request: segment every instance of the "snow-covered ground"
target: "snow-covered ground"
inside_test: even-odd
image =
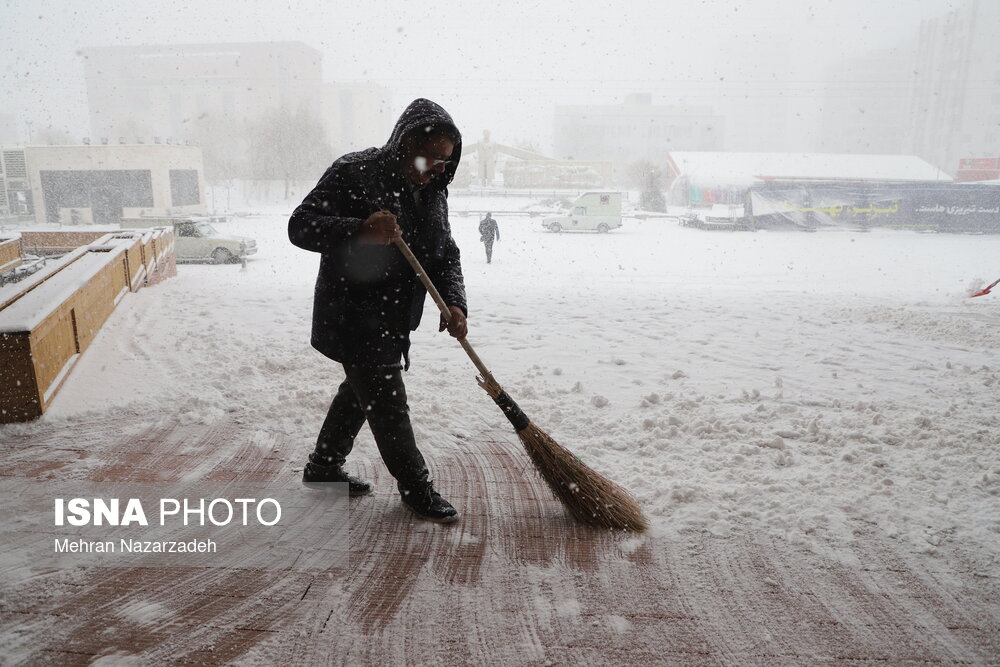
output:
[[[638,496],[660,534],[694,527],[725,535],[737,530],[768,531],[835,557],[855,530],[875,526],[901,541],[904,550],[931,559],[942,542],[959,541],[987,568],[996,568],[1000,542],[1000,420],[996,412],[1000,373],[1000,294],[967,300],[968,289],[1000,275],[1000,237],[849,231],[728,233],[686,229],[667,219],[631,220],[610,235],[542,233],[539,218],[497,216],[502,236],[487,266],[473,216],[452,215],[452,227],[463,254],[470,309],[470,340],[497,378],[539,426]],[[273,432],[296,445],[285,454],[290,471],[298,469],[311,446],[342,373],[309,346],[310,301],[319,257],[289,245],[284,231],[287,215],[271,214],[217,225],[219,230],[256,237],[260,251],[243,270],[239,266],[181,265],[176,278],[127,297],[88,350],[45,417],[37,423],[0,427],[0,435],[53,429],[86,413],[211,422],[237,412],[248,428],[233,435],[232,447]],[[510,428],[474,380],[475,371],[456,342],[438,332],[430,301],[423,325],[413,336],[412,367],[406,378],[418,440],[432,463],[437,447],[475,447],[475,438],[489,428]],[[452,210],[515,209],[506,201],[453,198]],[[353,456],[378,457],[366,429]]]

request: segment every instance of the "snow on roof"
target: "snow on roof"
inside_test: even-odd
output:
[[[771,181],[838,180],[941,182],[952,182],[952,177],[917,156],[901,155],[869,155],[847,154],[704,152],[670,152],[669,158],[679,174],[687,176],[690,184],[705,186],[746,186]]]

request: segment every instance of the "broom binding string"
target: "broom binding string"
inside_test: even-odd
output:
[[[488,380],[478,376],[476,379],[479,384],[488,394],[502,411],[516,431],[519,432],[527,428],[530,424],[530,420],[512,398],[496,381],[492,376],[488,376]]]

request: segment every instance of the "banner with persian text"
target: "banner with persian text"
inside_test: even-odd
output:
[[[758,225],[787,223],[802,227],[837,226],[882,227],[928,231],[972,233],[1000,233],[1000,185],[990,184],[851,184],[816,184],[755,187],[751,189],[751,211]]]

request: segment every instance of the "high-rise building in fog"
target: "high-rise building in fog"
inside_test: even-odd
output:
[[[80,50],[84,60],[92,139],[107,138],[111,143],[142,141],[152,143],[155,137],[197,141],[207,128],[240,125],[257,120],[270,110],[284,110],[291,114],[304,109],[319,118],[322,100],[322,54],[305,44],[294,42],[239,43],[96,47]]]
[[[959,159],[969,157],[995,157],[1000,155],[1000,18],[1000,3],[995,0],[968,0],[956,9],[941,17],[923,21],[918,36],[915,75],[909,110],[908,138],[912,151],[950,173],[957,171]]]
[[[654,105],[650,94],[635,94],[627,97],[623,103],[615,105],[576,105],[555,107],[554,148],[557,158],[587,160],[611,160],[619,170],[636,161],[646,160],[659,164],[664,163],[670,150],[718,150],[722,147],[725,119],[713,114],[710,107],[686,107]]]
[[[1000,40],[1000,4],[994,0],[967,0],[956,9],[938,18],[925,20],[916,34],[890,48],[841,62],[827,71],[822,116],[821,147],[823,151],[880,154],[915,154],[948,173],[955,173],[960,158],[1000,156]]]

